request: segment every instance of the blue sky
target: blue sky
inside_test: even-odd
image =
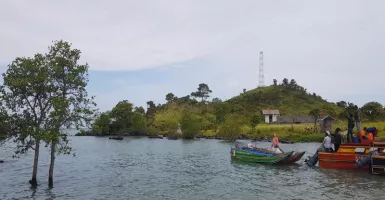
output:
[[[52,41],[62,39],[72,43],[74,48],[82,50],[81,63],[87,62],[90,66],[89,94],[96,95],[96,100],[101,110],[111,109],[120,100],[126,99],[138,106],[144,106],[147,101],[152,100],[158,103],[164,102],[165,95],[170,91],[178,96],[183,96],[195,91],[199,83],[207,83],[214,92],[211,96],[226,99],[239,94],[243,88],[252,89],[258,85],[258,56],[260,51],[264,51],[265,83],[270,85],[273,79],[293,78],[310,92],[315,92],[330,101],[346,100],[360,105],[369,101],[377,101],[385,105],[385,82],[381,80],[385,70],[385,25],[384,1],[335,0],[313,1],[302,0],[290,1],[273,1],[245,0],[241,1],[221,0],[169,0],[159,1],[153,0],[131,1],[124,0],[96,1],[87,0],[79,1],[72,0],[61,1],[37,0],[35,1],[0,1],[0,22],[2,29],[0,33],[0,71],[3,72],[8,64],[17,56],[30,56],[38,52],[45,52]]]

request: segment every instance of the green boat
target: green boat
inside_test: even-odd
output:
[[[245,162],[261,163],[270,164],[274,164],[287,159],[295,152],[293,151],[277,156],[273,156],[268,154],[259,154],[251,153],[247,151],[238,149],[232,149],[231,152],[231,158],[234,160]]]

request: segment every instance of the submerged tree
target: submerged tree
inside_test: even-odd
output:
[[[47,62],[47,67],[50,73],[49,76],[52,86],[54,90],[51,94],[50,102],[52,109],[47,114],[48,127],[47,128],[48,137],[45,137],[45,141],[51,145],[51,160],[49,172],[49,185],[53,186],[53,175],[55,156],[55,152],[59,153],[70,154],[72,148],[68,146],[68,140],[66,134],[61,134],[60,128],[73,126],[74,124],[77,129],[81,126],[88,126],[93,118],[96,110],[93,108],[97,105],[93,100],[93,96],[89,98],[86,89],[88,81],[88,64],[80,65],[78,62],[80,58],[81,51],[77,49],[72,49],[70,43],[63,41],[55,41],[53,45],[49,48],[49,52],[46,56]]]
[[[2,140],[3,142],[9,135],[11,130],[9,124],[9,118],[8,114],[3,106],[0,105],[0,145]]]
[[[18,129],[12,131],[12,136],[15,142],[17,143],[16,156],[25,153],[30,149],[34,149],[34,159],[32,177],[30,182],[33,186],[37,186],[37,173],[40,145],[41,140],[45,131],[47,114],[52,107],[50,100],[53,89],[52,84],[49,78],[49,71],[46,66],[46,62],[45,57],[41,54],[37,54],[32,58],[17,58],[8,66],[8,70],[2,74],[4,82],[1,88],[2,96],[2,101],[5,107],[9,110],[12,117],[11,122]]]
[[[95,104],[92,97],[89,99],[85,88],[88,81],[87,77],[88,65],[78,65],[77,62],[80,57],[80,51],[75,49],[71,49],[71,45],[66,42],[61,41],[57,41],[49,49],[49,53],[45,55],[37,54],[32,58],[16,58],[9,66],[8,70],[3,74],[4,82],[1,89],[2,93],[2,98],[7,108],[12,112],[11,121],[14,127],[17,127],[12,134],[18,144],[18,148],[15,154],[26,153],[30,148],[35,151],[33,173],[30,182],[33,186],[37,186],[37,171],[40,145],[43,140],[51,147],[51,160],[49,172],[49,185],[53,186],[53,173],[55,157],[55,153],[62,154],[70,154],[72,148],[68,146],[68,140],[65,134],[61,133],[59,129],[73,125],[77,127],[85,125],[89,123],[95,110],[91,109]]]

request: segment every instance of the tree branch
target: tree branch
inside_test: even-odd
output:
[[[32,107],[32,106],[28,98],[24,93],[23,95],[24,97],[28,104],[28,105],[31,109],[34,115],[35,119],[36,122],[38,118],[35,110],[35,107]]]

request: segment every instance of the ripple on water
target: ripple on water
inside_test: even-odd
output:
[[[73,146],[76,150],[77,157],[65,156],[58,156],[55,168],[55,186],[52,190],[47,188],[49,156],[45,151],[42,152],[38,174],[41,186],[34,190],[30,188],[27,182],[30,178],[32,169],[32,153],[24,158],[7,161],[0,166],[0,177],[4,180],[10,180],[0,187],[0,199],[29,199],[33,198],[38,199],[153,199],[236,199],[367,199],[380,198],[384,193],[382,189],[385,185],[382,177],[368,176],[368,172],[346,171],[329,169],[309,168],[303,165],[303,159],[299,161],[297,165],[283,166],[266,165],[231,162],[229,152],[231,144],[214,140],[196,140],[192,141],[174,140],[161,140],[142,138],[126,138],[122,141],[108,140],[108,138],[84,137],[71,137]],[[304,157],[313,153],[319,144],[284,144],[283,149],[288,150],[303,150],[307,152]],[[257,143],[258,146],[267,147],[268,143]]]

